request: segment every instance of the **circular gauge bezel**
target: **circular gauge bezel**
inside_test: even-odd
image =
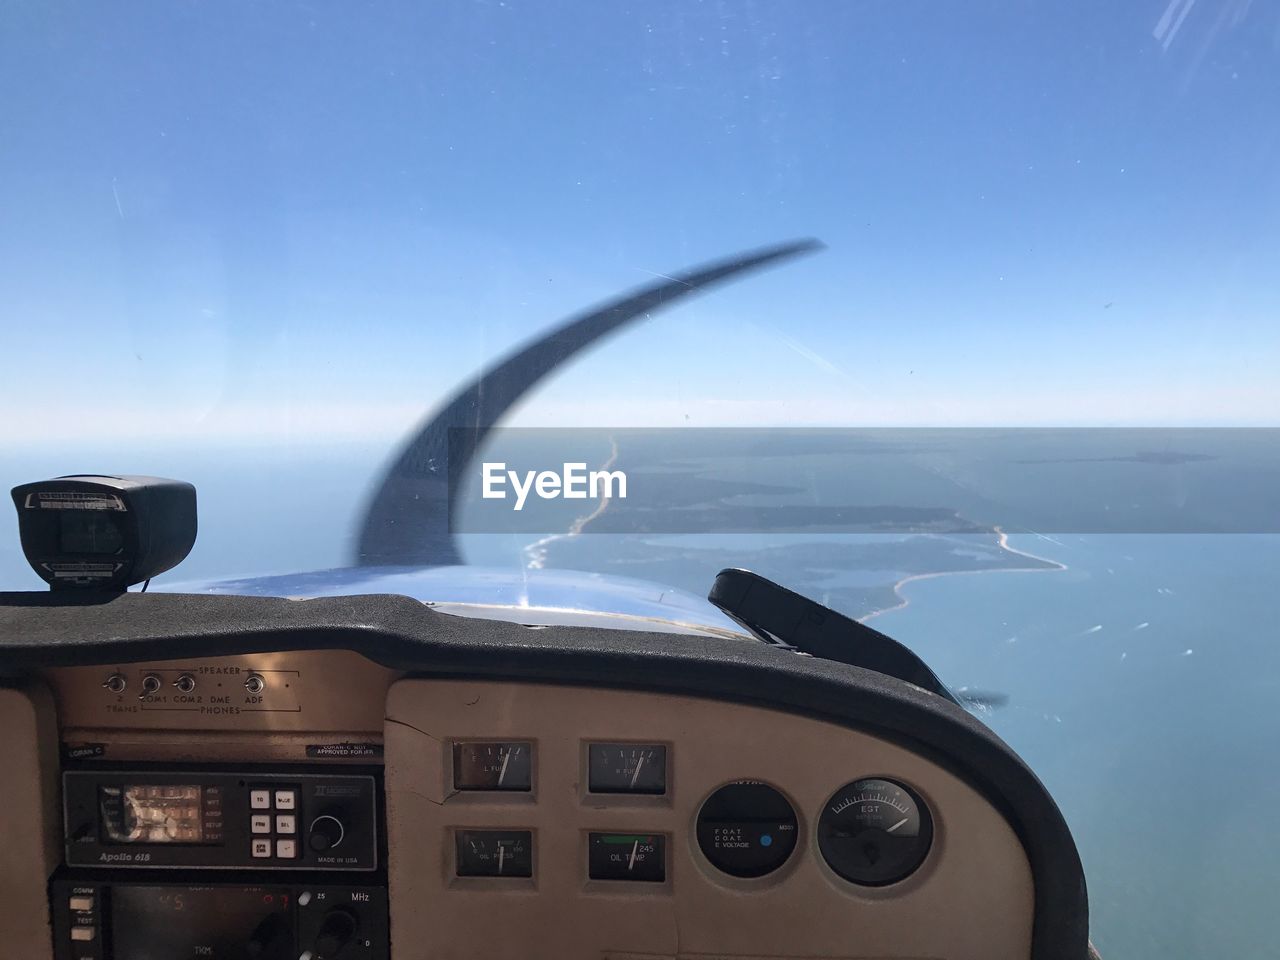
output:
[[[723,883],[748,888],[758,885],[775,883],[789,872],[799,860],[796,854],[804,848],[804,820],[794,799],[774,783],[758,778],[742,778],[721,783],[707,793],[694,811],[689,832],[690,844],[698,861],[708,875]],[[767,870],[759,873],[742,873],[722,866],[704,849],[699,828],[703,821],[703,813],[708,803],[728,787],[755,785],[769,789],[785,803],[790,812],[790,818],[794,824],[795,839],[785,857]]]
[[[883,888],[906,882],[916,875],[927,862],[935,846],[936,834],[932,810],[919,791],[910,785],[892,776],[874,774],[858,777],[845,783],[830,794],[823,805],[814,827],[814,844],[822,862],[829,871],[842,882],[863,889]],[[851,793],[857,785],[875,781],[887,783],[905,793],[910,801],[915,805],[920,824],[916,838],[920,847],[911,859],[903,861],[903,866],[891,876],[871,879],[857,876],[855,871],[848,870],[847,865],[839,865],[827,843],[826,826],[831,806],[842,794]]]

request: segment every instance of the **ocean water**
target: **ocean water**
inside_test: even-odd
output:
[[[950,683],[1006,692],[1011,700],[983,718],[1026,759],[1058,801],[1080,848],[1090,892],[1093,937],[1104,957],[1168,959],[1276,956],[1272,916],[1280,880],[1280,712],[1280,631],[1276,624],[1280,537],[1272,535],[1093,535],[1058,538],[1012,537],[1010,545],[1066,564],[1066,571],[946,576],[908,583],[901,589],[909,604],[872,620],[875,626],[911,646]]]

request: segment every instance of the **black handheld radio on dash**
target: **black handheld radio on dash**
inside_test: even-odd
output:
[[[173,568],[186,557],[195,541],[197,529],[195,488],[190,483],[157,477],[135,476],[73,475],[18,486],[12,489],[23,552],[35,572],[55,590],[83,588],[118,592]]]

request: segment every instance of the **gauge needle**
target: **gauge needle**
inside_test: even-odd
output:
[[[630,781],[630,787],[634,788],[643,765],[646,758],[642,753],[637,763]]]
[[[500,771],[499,777],[497,782],[499,786],[501,786],[505,777],[511,755],[509,750],[504,756]]]
[[[902,826],[907,823],[909,818],[904,818],[887,829],[887,833],[892,833]]]
[[[628,871],[631,871],[634,867],[635,862],[638,850],[638,840],[633,842],[633,848],[631,852],[628,864]]]
[[[500,875],[503,871],[503,867],[505,855],[505,844],[499,844],[498,869]]]

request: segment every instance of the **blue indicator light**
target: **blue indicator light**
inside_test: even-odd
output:
[[[761,846],[768,847],[772,845],[773,839],[770,834],[762,834],[759,841]]]

